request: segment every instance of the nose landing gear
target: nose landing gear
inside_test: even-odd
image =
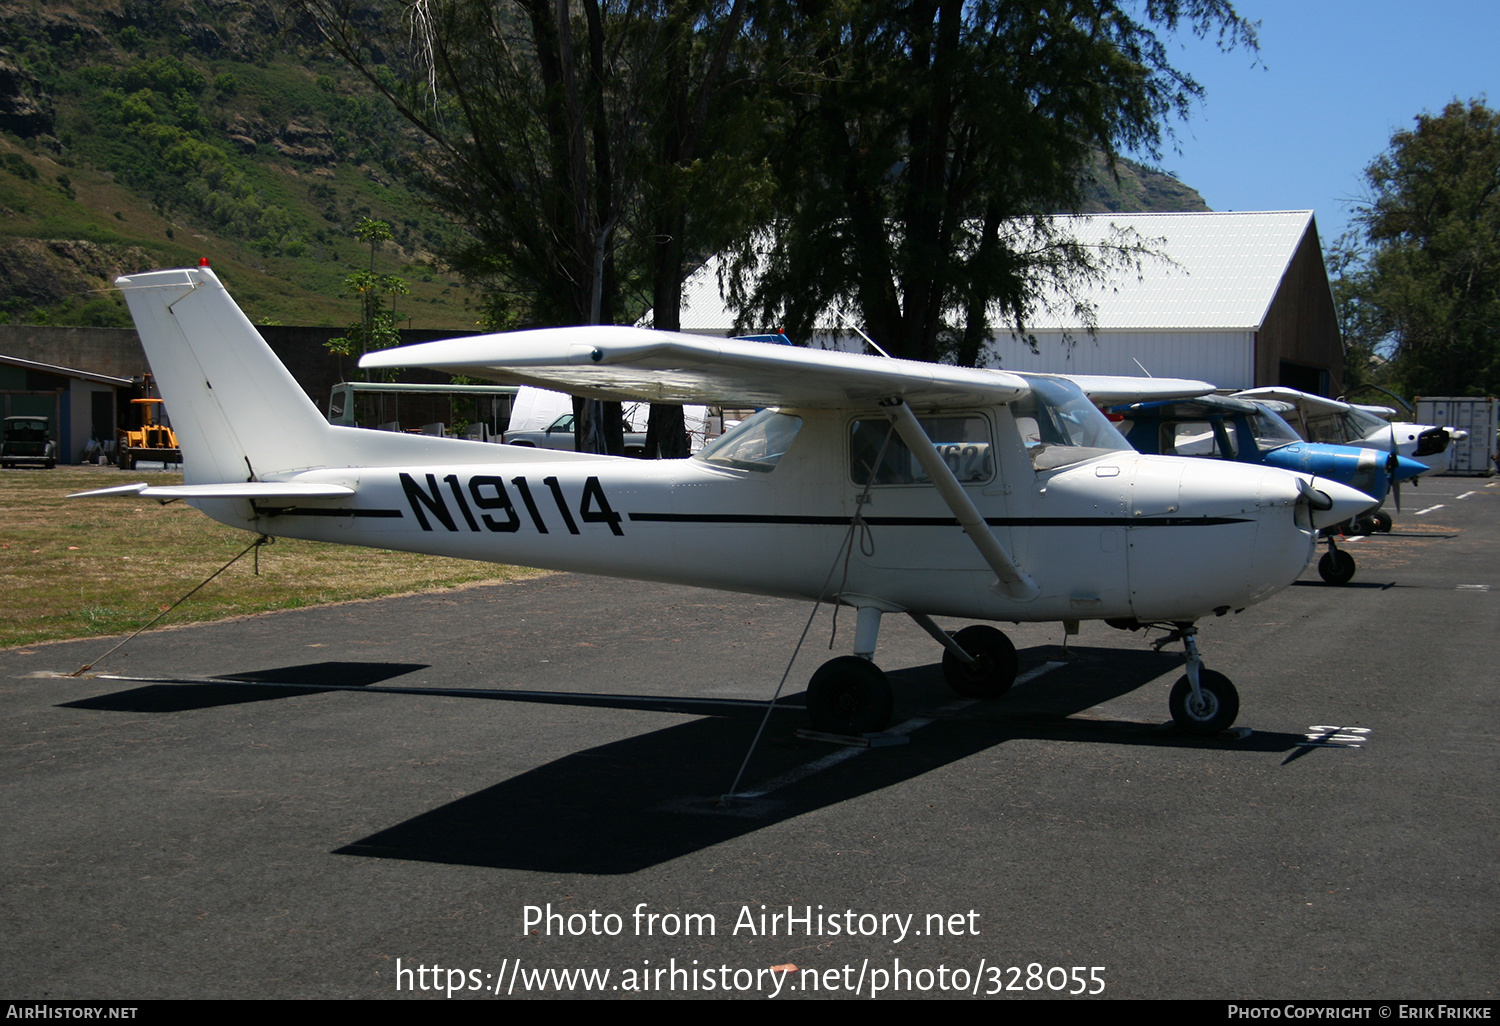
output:
[[[1176,640],[1183,641],[1187,658],[1186,672],[1174,685],[1169,697],[1169,709],[1176,726],[1184,732],[1199,735],[1215,734],[1230,728],[1239,713],[1238,691],[1225,675],[1204,668],[1196,644],[1196,625],[1190,624],[1176,624],[1167,636],[1151,644],[1158,650]]]
[[[1339,586],[1349,583],[1355,574],[1356,566],[1355,560],[1347,551],[1338,549],[1331,535],[1327,538],[1329,551],[1319,560],[1318,569],[1320,575],[1326,583]]]

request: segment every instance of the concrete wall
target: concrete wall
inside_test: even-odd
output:
[[[139,376],[145,369],[145,360],[136,332],[131,329],[61,327],[0,324],[0,354],[52,365],[119,377]]]
[[[141,377],[149,369],[135,329],[0,325],[0,354],[83,371],[129,378]],[[356,372],[354,360],[340,360],[326,351],[325,342],[338,333],[337,329],[322,327],[262,326],[259,331],[319,409],[325,412],[332,385]],[[461,335],[465,333],[406,330],[401,332],[402,345]],[[448,377],[421,370],[402,370],[401,381],[445,383]]]

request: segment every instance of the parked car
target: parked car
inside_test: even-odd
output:
[[[570,412],[560,416],[543,430],[508,431],[503,434],[502,440],[505,444],[570,451],[575,450],[574,415]],[[630,431],[627,424],[624,434],[624,455],[639,458],[645,451],[646,433]]]
[[[39,465],[47,469],[55,467],[57,459],[57,443],[50,437],[50,419],[46,417],[18,415],[5,418],[3,436],[0,442],[0,467],[7,468],[24,464]]]

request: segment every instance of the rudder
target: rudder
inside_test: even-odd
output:
[[[209,268],[203,267],[136,274],[119,278],[116,283],[124,294],[183,452],[185,483],[198,484],[255,480],[329,465],[332,445],[329,425]]]

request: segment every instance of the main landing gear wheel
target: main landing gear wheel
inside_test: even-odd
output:
[[[1200,668],[1199,675],[1201,701],[1195,701],[1189,679],[1185,674],[1176,682],[1169,696],[1169,708],[1173,719],[1179,728],[1185,732],[1200,735],[1215,734],[1230,727],[1238,715],[1239,699],[1236,689],[1227,677],[1214,671]]]
[[[1320,558],[1317,571],[1325,582],[1332,585],[1343,585],[1349,583],[1355,574],[1356,564],[1352,556],[1343,550],[1333,549]]]
[[[1389,533],[1393,525],[1393,519],[1391,515],[1384,510],[1377,510],[1371,515],[1374,522],[1374,531],[1381,533]]]
[[[964,628],[953,635],[953,640],[976,660],[973,664],[966,664],[951,652],[945,650],[942,661],[942,669],[946,681],[955,692],[966,698],[993,699],[1005,694],[1013,684],[1018,672],[1018,657],[1014,645],[1004,633],[990,626],[979,624]]]
[[[841,656],[823,664],[813,675],[808,685],[806,706],[813,728],[821,732],[839,734],[862,734],[879,732],[889,725],[894,706],[893,693],[886,675],[869,660],[856,656]]]

